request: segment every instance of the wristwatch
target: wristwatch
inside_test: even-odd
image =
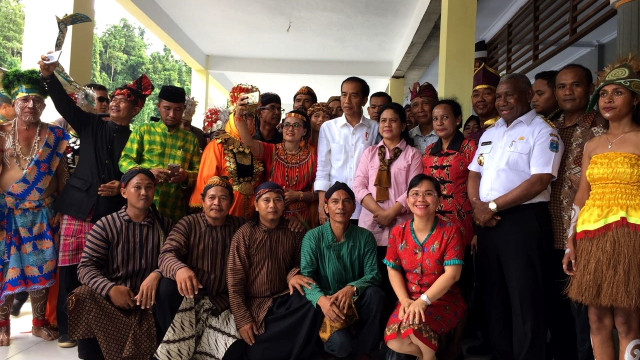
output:
[[[351,285],[354,289],[354,293],[353,297],[356,298],[359,296],[359,292],[357,287],[355,285]]]
[[[494,200],[491,200],[488,204],[489,209],[493,212],[495,213],[499,210],[498,209],[497,205]]]
[[[426,303],[428,304],[426,305],[431,305],[431,301],[430,300],[426,294],[427,293],[423,293],[422,295],[421,293],[420,299]]]

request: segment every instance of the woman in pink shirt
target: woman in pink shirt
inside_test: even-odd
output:
[[[372,232],[378,245],[378,263],[383,281],[383,289],[390,299],[394,299],[394,294],[389,283],[386,266],[382,263],[388,243],[389,232],[394,226],[405,222],[411,219],[412,215],[407,209],[406,195],[409,182],[416,175],[422,173],[423,169],[420,153],[412,146],[413,142],[408,133],[406,114],[403,107],[396,103],[390,103],[383,106],[380,110],[379,130],[382,140],[378,144],[365,149],[360,159],[353,184],[356,200],[361,203],[363,208],[359,218],[358,225]]]

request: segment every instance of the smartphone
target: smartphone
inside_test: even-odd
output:
[[[246,94],[247,98],[248,96],[247,105],[255,105],[259,103],[260,99],[260,92],[253,92]]]
[[[46,64],[49,64],[56,63],[58,60],[60,56],[62,50],[59,50],[52,53],[46,55],[47,59],[47,60],[42,61]]]

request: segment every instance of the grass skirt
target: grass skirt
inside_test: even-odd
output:
[[[592,237],[584,237],[577,241],[575,275],[571,278],[567,292],[569,297],[573,300],[589,306],[628,308],[640,308],[640,232],[627,225],[615,224],[618,226],[608,226],[608,231],[599,232]]]

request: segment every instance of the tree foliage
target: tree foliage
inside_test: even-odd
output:
[[[190,94],[191,69],[181,60],[175,58],[169,49],[165,46],[162,52],[155,52],[147,54],[148,45],[145,40],[145,30],[141,27],[136,27],[125,19],[121,19],[119,23],[110,26],[100,35],[94,33],[94,47],[92,55],[92,81],[106,86],[111,90],[129,83],[144,73],[148,76],[156,88],[148,98],[144,107],[136,117],[133,126],[146,121],[155,114],[155,105],[157,101],[157,95],[162,85],[172,85],[185,87],[186,93]]]
[[[8,69],[19,68],[21,64],[21,59],[23,36],[24,21],[25,17],[23,6],[16,0],[0,0],[0,26],[0,66]]]

